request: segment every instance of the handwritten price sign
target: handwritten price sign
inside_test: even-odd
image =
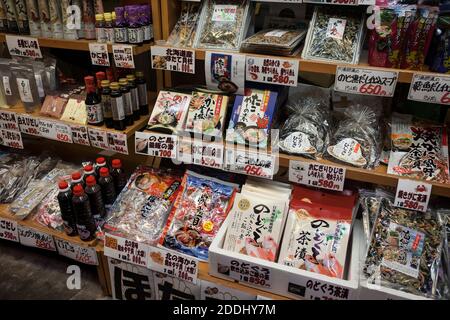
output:
[[[24,148],[21,134],[20,132],[8,130],[0,129],[0,145],[6,146],[7,147],[19,149],[23,149]]]
[[[149,246],[145,244],[134,241],[110,234],[105,234],[104,252],[106,256],[144,267],[148,267],[148,260]]]
[[[16,221],[11,220],[3,218],[0,218],[0,239],[3,239],[15,242],[19,242],[18,226]]]
[[[16,36],[6,35],[6,40],[9,52],[11,55],[38,59],[42,58],[42,54],[40,48],[38,40],[35,38]]]
[[[437,76],[433,75],[421,74],[414,74],[409,90],[408,99],[418,101],[424,102],[441,104],[448,105],[450,104],[450,76],[442,75]]]
[[[259,152],[252,152],[244,150],[237,150],[232,147],[225,149],[225,157],[224,170],[263,178],[272,179],[275,172],[276,166],[277,168],[276,161],[277,160],[276,156],[270,154]]]
[[[292,59],[282,59],[251,56],[246,56],[246,63],[247,70],[246,75],[246,80],[249,81],[289,86],[297,87],[299,65],[299,61]]]
[[[152,62],[152,68],[178,72],[195,74],[195,51],[175,48],[166,47],[152,46],[151,50]]]
[[[329,190],[342,191],[344,187],[346,169],[340,167],[300,161],[290,161],[289,170],[289,181],[309,186],[311,186]]]
[[[109,67],[110,65],[108,50],[107,44],[95,43],[89,43],[89,47],[92,65],[96,65],[100,66]]]
[[[19,226],[19,233],[20,243],[23,245],[42,249],[52,251],[56,251],[56,248],[54,240],[52,236],[34,229],[23,226]]]
[[[420,181],[416,181],[405,179],[399,179],[397,187],[396,195],[394,205],[401,208],[409,209],[423,212],[427,211],[428,204],[431,193],[432,185]]]
[[[0,129],[15,131],[20,131],[17,117],[16,113],[7,111],[0,111]]]
[[[82,263],[92,265],[98,265],[97,254],[95,248],[87,247],[80,246],[74,243],[61,239],[55,239],[58,254],[69,258]]]
[[[18,122],[20,129],[21,132],[27,134],[36,136],[40,136],[39,125],[39,119],[29,115],[18,115]]]

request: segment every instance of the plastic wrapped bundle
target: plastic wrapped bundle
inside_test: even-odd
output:
[[[173,29],[167,40],[168,45],[184,47],[192,47],[196,32],[195,33],[200,13],[200,2],[187,2],[183,1],[181,7],[181,12],[180,17]]]

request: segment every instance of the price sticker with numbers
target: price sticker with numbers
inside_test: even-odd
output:
[[[19,242],[19,239],[18,226],[16,221],[7,219],[5,218],[0,218],[0,239],[8,240],[11,241],[15,242]]]
[[[92,65],[94,65],[108,67],[110,66],[109,56],[108,52],[108,48],[107,44],[97,43],[89,43],[89,47]]]
[[[66,124],[59,122],[55,121],[51,121],[44,119],[39,119],[39,125],[40,135],[45,138],[67,143],[73,143],[72,138],[72,134],[70,126]]]
[[[220,169],[223,167],[224,147],[223,143],[213,142],[209,142],[188,137],[184,137],[179,143],[178,149],[178,155],[177,160],[189,164],[193,164],[203,166]]]
[[[289,181],[309,186],[338,191],[342,191],[344,187],[346,169],[338,166],[304,162],[305,161],[290,161],[289,166]]]
[[[17,114],[13,112],[6,111],[0,110],[0,129],[8,130],[13,131],[20,131],[17,116]]]
[[[88,131],[87,127],[82,125],[72,125],[71,124],[72,138],[73,143],[88,146],[90,146]]]
[[[23,133],[36,136],[40,136],[39,123],[39,119],[34,117],[30,115],[18,115],[17,117],[20,130]]]
[[[91,146],[99,148],[105,150],[109,150],[108,137],[107,132],[103,130],[96,129],[89,127],[88,130],[89,139],[91,144]]]
[[[293,59],[287,59],[271,57],[246,56],[246,80],[256,82],[297,87],[299,64],[299,60]]]
[[[405,179],[399,179],[397,187],[395,200],[394,205],[401,208],[409,209],[423,212],[427,211],[429,199],[431,194],[432,185],[421,181],[417,181]]]
[[[109,149],[114,152],[120,153],[128,155],[127,135],[123,133],[113,132],[107,132],[108,141]]]
[[[225,152],[224,170],[263,178],[272,179],[278,168],[277,159],[275,155],[263,152],[235,149],[232,144],[229,148],[227,144]]]
[[[173,135],[162,134],[145,132],[136,132],[135,137],[135,153],[140,154],[147,155],[156,157],[165,158],[176,159],[177,155],[178,137]]]
[[[22,149],[24,148],[21,134],[20,132],[2,129],[0,129],[0,145],[1,145],[12,148],[18,149]]]
[[[87,247],[81,246],[75,243],[72,243],[66,240],[56,238],[55,241],[58,254],[64,256],[81,263],[92,265],[98,265],[98,261],[96,249],[93,247]]]
[[[412,100],[424,102],[441,104],[446,105],[450,105],[450,76],[444,75],[435,75],[415,73],[411,82],[408,97],[409,100]]]
[[[148,260],[149,246],[143,243],[132,240],[127,239],[119,236],[113,235],[107,233],[105,236],[104,248],[104,252],[106,256],[144,267],[148,267]]]
[[[191,50],[175,48],[168,47],[152,46],[151,50],[151,54],[152,68],[157,69],[187,73],[195,74],[195,51]]]
[[[9,52],[12,56],[17,56],[30,58],[41,59],[42,55],[40,48],[38,39],[29,37],[6,35],[6,39],[7,45]]]
[[[56,251],[56,248],[53,236],[37,230],[23,226],[19,226],[19,233],[20,243],[23,245],[37,248],[52,251]]]

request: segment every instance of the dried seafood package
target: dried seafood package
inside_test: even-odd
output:
[[[207,49],[216,49],[239,50],[242,39],[248,27],[248,18],[250,5],[248,0],[206,0],[204,3],[199,24],[198,25],[196,39],[196,47]]]
[[[181,5],[181,13],[179,19],[173,29],[167,40],[167,44],[176,47],[192,47],[196,32],[196,29],[200,13],[200,2],[183,1]]]
[[[328,159],[357,167],[366,168],[373,168],[378,165],[382,147],[382,137],[380,131],[379,120],[376,114],[370,107],[357,104],[349,107],[344,111],[344,118],[338,123],[337,128],[331,136],[330,143],[324,155]]]
[[[413,178],[436,182],[445,183],[449,183],[448,155],[447,132],[446,127],[439,125],[424,123],[414,119],[409,115],[393,114],[392,118],[391,139],[392,145],[388,167],[388,173]]]
[[[255,34],[244,40],[241,47],[241,51],[246,52],[253,52],[263,54],[267,54],[292,55],[298,48],[301,42],[304,38],[306,34],[306,29],[296,29],[292,30],[286,29],[265,29]]]
[[[342,62],[354,64],[358,64],[361,47],[361,44],[363,40],[364,16],[360,11],[353,9],[349,10],[337,8],[336,6],[317,6],[315,10],[311,21],[302,55],[303,59],[322,60],[337,62]]]
[[[442,223],[434,211],[429,210],[425,213],[394,207],[391,201],[387,199],[382,199],[378,216],[375,222],[372,236],[365,261],[363,271],[370,282],[374,282],[390,288],[428,297],[434,297],[441,255],[444,232]]]
[[[183,179],[182,185],[182,189],[171,212],[162,236],[160,242],[164,246],[193,256],[203,260],[208,260],[208,250],[211,243],[229,212],[238,186],[213,178],[187,171]]]

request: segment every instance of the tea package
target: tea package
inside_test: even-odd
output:
[[[361,48],[361,44],[363,40],[364,16],[359,10],[351,9],[352,10],[341,9],[335,6],[316,6],[307,35],[302,55],[303,59],[322,60],[334,62],[342,62],[354,64],[358,64]]]
[[[227,141],[234,142],[241,144],[252,146],[257,146],[263,148],[267,146],[271,127],[276,105],[278,93],[266,90],[246,89],[244,96],[236,96],[233,109],[232,114],[226,134]]]
[[[394,207],[392,202],[387,199],[382,199],[378,216],[375,222],[370,243],[364,265],[363,271],[368,280],[394,289],[428,297],[434,297],[436,290],[436,283],[440,261],[444,234],[443,226],[436,213],[429,209],[426,213]]]
[[[161,90],[156,101],[146,129],[171,134],[176,134],[182,130],[184,124],[191,99],[191,95],[174,92],[165,91]]]
[[[192,47],[193,43],[196,33],[196,29],[200,14],[200,2],[183,1],[181,4],[181,13],[179,18],[167,40],[166,44],[176,47]]]
[[[306,34],[306,29],[265,29],[249,37],[243,41],[241,48],[242,52],[252,52],[262,54],[284,55],[287,56],[293,55],[297,50],[301,42],[304,38]]]

